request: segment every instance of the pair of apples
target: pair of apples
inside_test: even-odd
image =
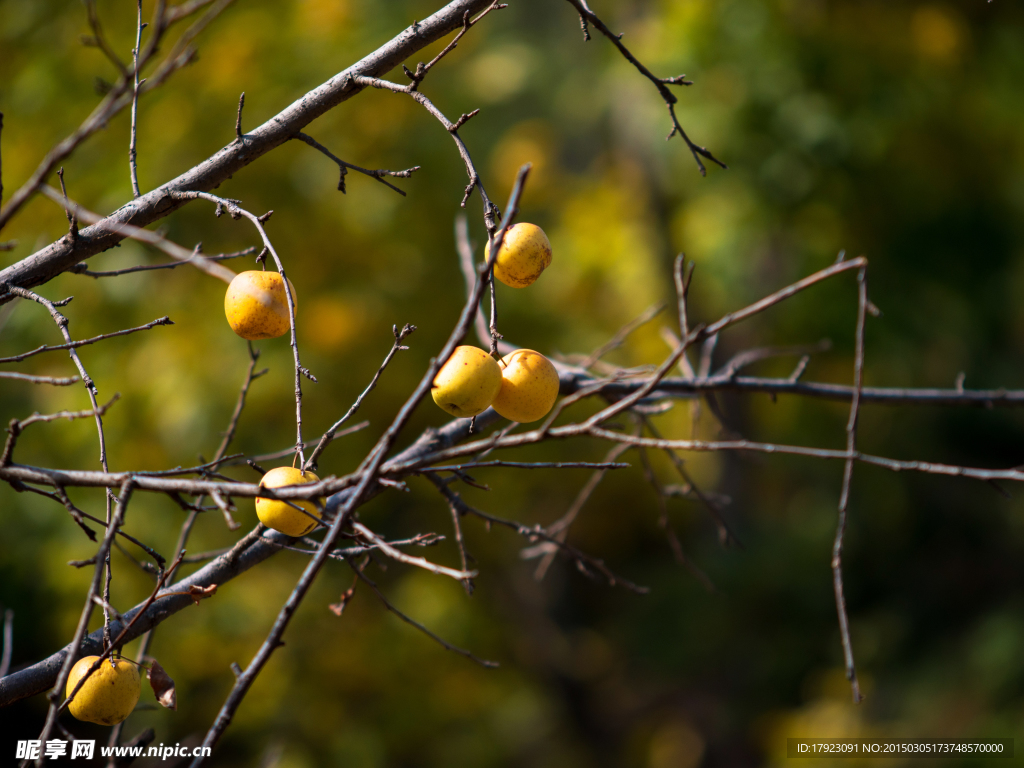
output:
[[[558,372],[546,357],[532,350],[520,349],[497,361],[481,348],[460,345],[443,365],[433,381],[432,398],[446,412],[457,417],[473,417],[491,406],[506,419],[522,423],[537,421],[549,412],[557,397],[559,386]],[[287,296],[283,279],[278,272],[254,271],[241,272],[232,280],[225,297],[225,313],[232,330],[241,337],[251,340],[273,338],[286,334],[290,328]],[[519,223],[507,230],[494,264],[494,277],[510,287],[523,288],[532,284],[551,263],[551,245],[542,229],[530,223]],[[255,502],[258,518],[267,526],[292,537],[305,535],[314,529],[322,514],[311,501],[288,502],[258,497]],[[274,488],[318,482],[317,474],[292,467],[278,467],[266,473],[260,483],[261,487]],[[295,288],[288,281],[293,303],[297,306]],[[489,257],[489,242],[484,254]]]
[[[435,403],[445,411],[457,417],[473,417],[491,406],[503,417],[515,422],[524,423],[534,422],[544,417],[553,406],[559,392],[559,376],[553,364],[541,354],[533,350],[519,349],[496,361],[485,350],[472,346],[459,346],[439,371],[433,383],[432,394]]]

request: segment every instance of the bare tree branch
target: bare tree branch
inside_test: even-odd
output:
[[[678,100],[667,85],[692,85],[691,81],[686,80],[684,75],[666,78],[660,78],[651,73],[621,42],[622,35],[613,33],[589,7],[586,0],[566,0],[578,11],[585,41],[589,41],[588,24],[592,24],[611,41],[623,56],[628,61],[642,74],[654,84],[665,103],[670,115],[672,128],[666,139],[678,134],[682,138],[693,155],[702,176],[706,175],[706,169],[700,158],[704,157],[723,168],[728,168],[725,164],[712,155],[706,148],[693,143],[681,126],[675,111]]]
[[[35,383],[49,384],[57,386],[67,386],[75,384],[81,380],[79,376],[65,377],[39,376],[14,372],[0,372],[0,379],[4,379],[17,380]]]
[[[77,129],[50,150],[29,179],[16,191],[0,214],[0,231],[42,186],[63,160],[70,156],[81,143],[106,126],[113,117],[132,102],[132,96],[129,92],[130,79],[124,66],[114,57],[121,75],[103,99]],[[148,90],[159,86],[173,73],[190,62],[194,52],[190,47],[192,40],[234,0],[219,0],[213,7],[182,34],[146,85]],[[166,3],[162,0],[157,5],[153,23],[153,32],[146,47],[139,56],[140,70],[157,52],[164,33],[173,24],[207,3],[181,4],[178,8],[192,7],[189,13],[163,15]],[[31,257],[18,263],[28,268],[28,273],[43,279],[23,279],[26,275],[15,265],[0,272],[0,283],[8,282],[25,287],[38,285],[64,270],[80,259],[70,259],[66,250],[63,255],[69,259],[56,271],[50,271],[51,264],[44,268],[45,278],[35,269],[42,265]],[[61,239],[49,247],[62,251],[67,248],[73,251],[82,247],[82,237]],[[87,253],[88,247],[80,251],[83,258],[105,249],[92,250]],[[117,238],[104,247],[109,247],[121,238]],[[94,35],[99,42],[103,35],[96,36],[94,26]],[[6,300],[0,295],[0,304]],[[92,12],[92,2],[87,5]]]
[[[606,474],[609,469],[603,467],[596,470],[587,482],[581,489],[565,514],[546,528],[546,532],[560,542],[565,542],[568,536],[569,529],[586,502],[592,495]],[[543,579],[552,563],[557,549],[553,547],[542,556],[534,574],[534,578],[539,581]],[[613,463],[628,449],[629,445],[621,444],[612,447],[603,460],[607,463]]]
[[[360,167],[342,160],[336,156],[325,147],[310,136],[299,131],[292,138],[300,140],[313,147],[336,163],[340,169],[340,176],[338,186],[339,192],[346,193],[345,179],[348,168],[371,177],[405,197],[406,192],[385,180],[385,176],[400,178],[410,178],[415,171],[420,170],[420,165],[401,171],[379,170],[373,170]]]
[[[497,662],[481,659],[469,651],[453,645],[444,640],[421,624],[397,609],[384,595],[377,585],[364,574],[363,569],[348,561],[358,579],[367,584],[375,593],[388,610],[438,643],[447,650],[463,656],[487,668],[496,668],[500,665]]]
[[[845,599],[842,571],[842,551],[856,449],[856,433],[859,414],[860,392],[863,379],[865,322],[869,303],[868,299],[865,264],[858,271],[858,308],[855,335],[854,392],[850,407],[849,417],[846,429],[846,443],[847,457],[844,464],[843,478],[838,509],[838,522],[833,546],[831,563],[836,604],[847,679],[851,682],[853,702],[858,704],[862,699],[854,659]]]
[[[126,480],[121,490],[113,516],[108,523],[106,534],[96,554],[93,578],[87,594],[84,607],[73,639],[70,645],[71,653],[66,653],[56,678],[56,682],[48,697],[50,704],[44,726],[39,739],[44,742],[49,738],[59,713],[66,703],[63,698],[64,690],[72,668],[77,659],[94,606],[94,598],[99,594],[101,578],[105,570],[106,561],[116,531],[123,520],[124,512],[132,493],[132,484],[130,480]],[[70,698],[80,688],[85,679],[84,675]],[[101,637],[110,630],[106,625],[99,633]]]
[[[141,37],[144,26],[142,19],[142,0],[137,0],[137,31],[136,42],[133,52],[133,89],[131,115],[131,125],[129,155],[129,164],[130,176],[134,197],[137,198],[141,195],[138,181],[137,158],[137,119],[140,82],[139,71],[140,73],[139,59],[141,44]]]
[[[76,203],[72,203],[76,216],[99,227],[113,226],[117,229],[111,231],[153,246],[182,263],[191,263],[198,269],[227,283],[233,280],[235,273],[216,263],[213,258],[202,255],[199,251],[199,246],[190,251],[158,234],[127,223],[112,225],[102,217],[83,208]],[[40,190],[43,194],[56,202],[60,202],[55,189],[45,186]],[[79,272],[85,271],[85,262],[71,266],[68,271]],[[238,254],[245,254],[244,250]]]
[[[304,443],[302,435],[302,377],[305,376],[315,383],[317,379],[301,365],[297,339],[295,309],[295,299],[282,262],[268,236],[264,225],[273,211],[258,216],[240,207],[237,201],[225,199],[205,192],[183,192],[172,194],[177,199],[202,199],[216,203],[216,215],[220,215],[223,208],[234,218],[244,217],[251,221],[258,231],[266,249],[274,259],[283,282],[289,314],[290,340],[294,361],[294,391],[296,407],[296,451],[301,465],[305,463],[304,452]]]
[[[357,412],[365,398],[375,387],[381,375],[398,351],[409,349],[400,343],[417,329],[415,325],[405,324],[401,330],[393,325],[394,344],[368,385],[345,414],[327,430],[304,465],[303,470],[313,469],[317,468],[317,460],[327,446],[333,440],[338,429]]]
[[[428,392],[438,371],[467,333],[472,321],[472,308],[478,305],[484,283],[478,283],[474,292],[469,298],[454,329],[438,356],[432,360],[420,382],[399,411],[388,428],[354,474],[359,481],[350,497],[337,496],[328,501],[327,511],[334,514],[334,520],[317,553],[309,563],[280,611],[272,629],[245,671],[238,675],[234,686],[203,741],[203,746],[213,748],[231,722],[238,707],[255,679],[279,645],[284,632],[313,581],[328,558],[331,550],[354,510],[370,491],[389,451],[416,407]],[[529,166],[521,167],[510,197],[504,222],[493,238],[490,259],[485,269],[491,269],[506,232],[517,212]],[[201,756],[192,761],[191,768],[199,768],[206,759]]]
[[[111,247],[125,237],[119,227],[129,222],[136,227],[143,227],[170,214],[186,201],[172,197],[173,192],[212,190],[245,167],[289,139],[315,119],[364,89],[355,78],[381,76],[421,49],[461,26],[464,12],[475,13],[489,6],[491,0],[454,0],[439,11],[413,25],[363,59],[311,91],[246,135],[245,143],[233,141],[211,157],[176,178],[130,202],[104,219],[103,224],[85,228],[73,243],[66,237],[0,271],[0,282],[29,287],[42,283],[93,255]],[[20,193],[0,215],[0,227],[39,187],[59,163],[88,135],[109,118],[110,106],[119,103],[112,91],[83,128],[52,151]],[[147,88],[159,82],[159,71],[147,81]],[[218,12],[226,3],[222,0],[208,12]],[[168,58],[184,54],[176,46]],[[153,45],[157,37],[155,31],[146,47]],[[0,303],[10,300],[0,295]]]
[[[74,350],[83,346],[87,346],[101,341],[151,329],[158,326],[165,326],[175,324],[168,317],[164,316],[144,325],[100,335],[83,340],[73,341],[68,340],[65,344],[57,345],[43,345],[27,352],[12,356],[0,358],[0,363],[8,363],[19,362],[30,357],[46,352],[64,350]],[[15,287],[11,287],[12,292],[21,290]]]

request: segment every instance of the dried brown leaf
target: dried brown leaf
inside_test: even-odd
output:
[[[173,710],[177,710],[175,687],[175,683],[157,661],[151,657],[146,658],[151,663],[147,671],[147,677],[154,692],[158,703],[164,707]]]

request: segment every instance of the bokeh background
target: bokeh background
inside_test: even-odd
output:
[[[1017,488],[1009,500],[985,484],[856,468],[845,562],[853,641],[867,700],[854,706],[843,675],[829,564],[842,466],[791,457],[686,456],[698,482],[733,499],[726,513],[743,547],[720,547],[708,514],[692,501],[670,500],[671,521],[689,555],[716,585],[713,595],[675,561],[657,525],[658,505],[633,452],[631,468],[612,473],[584,509],[570,539],[652,593],[645,598],[591,582],[562,561],[538,584],[514,534],[465,521],[468,545],[482,574],[472,599],[456,583],[395,564],[370,571],[395,603],[446,638],[502,665],[492,672],[447,652],[388,613],[362,588],[340,620],[326,608],[352,581],[344,564],[327,566],[222,743],[214,763],[227,766],[702,766],[783,764],[788,736],[1021,737],[1024,723],[1024,513]],[[689,74],[696,84],[680,91],[679,117],[692,137],[730,165],[701,177],[683,143],[664,140],[669,121],[656,91],[601,38],[585,44],[568,3],[516,0],[472,31],[422,88],[449,117],[482,108],[462,131],[493,198],[503,202],[520,163],[535,163],[521,214],[550,233],[555,262],[531,291],[499,290],[500,328],[510,340],[553,355],[589,352],[650,305],[671,298],[671,259],[682,250],[697,264],[691,298],[695,320],[710,320],[833,261],[840,249],[870,257],[870,293],[885,315],[867,325],[867,384],[947,387],[964,371],[967,387],[1024,387],[1024,7],[1011,0],[945,2],[804,0],[593,0],[593,7],[656,74]],[[346,160],[368,167],[422,167],[399,195],[356,173],[340,195],[335,165],[300,142],[276,149],[219,189],[257,212],[275,209],[268,228],[297,288],[303,361],[321,380],[305,386],[307,435],[318,435],[345,411],[390,348],[392,323],[420,326],[361,411],[371,426],[332,445],[321,462],[322,474],[348,472],[372,445],[451,329],[465,294],[452,234],[466,175],[448,135],[411,98],[367,91],[315,122],[307,131]],[[192,269],[105,279],[66,274],[40,289],[49,298],[76,296],[66,311],[77,339],[169,315],[177,324],[81,350],[102,397],[123,394],[105,420],[114,470],[189,466],[214,452],[244,374],[247,352],[222,319],[223,284]],[[246,91],[244,126],[253,127],[440,5],[428,0],[238,0],[200,39],[198,61],[140,103],[139,174],[144,190],[170,179],[232,140],[238,93]],[[9,195],[96,103],[95,80],[113,75],[100,53],[79,43],[88,30],[82,4],[42,0],[0,0],[0,101],[4,183]],[[151,725],[165,745],[199,739],[234,681],[228,665],[249,662],[306,560],[284,552],[158,628],[151,651],[178,682],[178,712],[142,708],[125,723],[126,738]],[[14,609],[14,665],[48,655],[70,639],[90,574],[66,565],[95,551],[58,504],[0,487],[0,604]],[[1024,422],[1014,410],[867,407],[861,416],[860,447],[888,456],[1006,467],[1024,462]],[[850,382],[856,289],[849,276],[804,295],[723,336],[715,361],[747,346],[833,341],[810,365],[807,379]],[[751,438],[841,448],[846,407],[783,397],[721,397],[729,427]],[[547,524],[563,513],[587,478],[585,471],[479,471],[491,492],[465,489],[469,502],[503,517]],[[255,383],[233,449],[253,454],[286,447],[293,433],[292,362],[285,339],[258,344],[270,373]],[[127,111],[65,162],[69,195],[104,213],[129,200]],[[363,520],[388,536],[450,531],[449,510],[426,481],[411,481],[411,494],[385,493],[363,509]],[[95,427],[87,420],[34,426],[18,443],[16,461],[47,466],[98,468]],[[213,253],[256,244],[253,230],[194,203],[160,223],[175,241]],[[0,419],[88,406],[84,391],[3,382]],[[127,529],[169,555],[184,513],[166,498],[136,494]],[[67,231],[62,210],[38,198],[3,232],[20,243],[3,263],[23,258]],[[43,309],[22,303],[3,313],[0,356],[59,340]],[[45,712],[42,695],[0,714],[3,755],[38,732]],[[628,366],[660,362],[667,314],[638,331],[609,360]],[[99,0],[105,31],[126,59],[133,43],[134,3]],[[114,604],[126,609],[147,595],[152,581],[115,551]],[[664,433],[718,435],[716,422],[682,404],[657,420]],[[215,513],[198,522],[190,551],[227,546],[237,537]],[[595,460],[608,446],[579,440],[510,456]],[[164,259],[129,241],[89,263],[105,270]],[[69,359],[55,352],[6,369],[70,376]],[[417,412],[405,439],[445,419],[428,401]],[[75,503],[101,515],[102,493],[71,490]],[[484,236],[476,194],[467,206],[473,239]],[[453,565],[458,555],[450,539],[425,554]],[[107,730],[67,721],[76,736],[104,739]],[[795,361],[787,358],[753,370],[786,375]],[[678,482],[664,457],[653,457],[662,483]],[[240,501],[238,518],[252,526],[252,506]]]

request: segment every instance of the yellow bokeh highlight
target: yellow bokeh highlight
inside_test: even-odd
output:
[[[684,719],[677,719],[663,725],[654,732],[649,744],[647,764],[648,768],[696,768],[700,763],[704,753],[705,743],[699,732]]]
[[[562,280],[537,281],[546,289],[563,295],[548,300],[563,300],[584,280],[600,282],[603,291],[614,297],[614,315],[607,315],[614,322],[623,322],[634,317],[661,297],[661,274],[645,190],[640,175],[628,167],[618,167],[580,187],[565,203],[561,219],[551,235],[554,256],[552,269],[557,268]]]
[[[295,28],[301,31],[303,35],[311,34],[321,38],[330,38],[336,36],[341,28],[350,22],[351,6],[348,0],[301,0],[296,6]]]
[[[925,6],[916,10],[911,19],[911,36],[915,48],[922,57],[936,61],[949,62],[956,59],[964,43],[960,25],[948,10],[937,6]]]
[[[276,26],[260,11],[251,11],[233,19],[234,23],[223,27],[204,49],[204,56],[209,64],[203,68],[204,84],[216,90],[236,94],[240,84],[257,76],[259,68],[257,64],[264,33]]]
[[[554,148],[553,137],[549,126],[544,120],[529,120],[517,124],[506,132],[492,151],[490,161],[490,177],[497,180],[501,186],[499,189],[511,188],[519,168],[526,163],[532,163],[529,179],[529,197],[532,203],[543,199],[551,188],[551,183],[556,169],[551,161]]]
[[[507,44],[486,52],[479,56],[466,69],[469,84],[477,97],[492,102],[499,102],[514,95],[524,88],[533,69],[536,55],[527,45]]]
[[[330,295],[314,298],[304,314],[303,322],[299,327],[303,343],[320,351],[333,352],[344,349],[354,341],[366,326],[366,311],[363,305],[338,296]]]
[[[695,198],[683,208],[677,222],[677,227],[684,252],[699,261],[713,258],[726,259],[736,242],[735,238],[745,219],[751,212],[750,200],[736,189],[730,188],[704,194]]]

